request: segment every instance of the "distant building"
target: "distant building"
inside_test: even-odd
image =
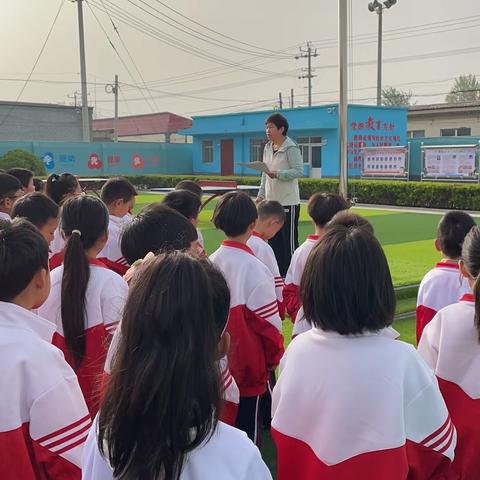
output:
[[[140,115],[118,117],[118,141],[140,142],[181,143],[192,143],[192,137],[177,132],[182,129],[189,129],[192,125],[192,120],[188,118],[168,112]],[[99,141],[113,141],[114,135],[114,118],[94,119],[94,140]]]
[[[478,136],[480,136],[480,101],[475,102],[461,103],[452,104],[446,103],[423,105],[416,105],[409,108],[408,115],[407,138],[430,137]]]
[[[0,141],[83,141],[83,135],[81,109],[77,107],[52,104],[5,101],[0,101]],[[89,108],[90,126],[92,126],[92,108]]]

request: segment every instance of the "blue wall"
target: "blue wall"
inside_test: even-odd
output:
[[[129,143],[125,142],[113,143],[54,142],[0,142],[0,156],[10,150],[19,148],[33,153],[43,159],[48,173],[57,173],[68,172],[78,175],[88,176],[107,175],[181,174],[192,174],[192,144],[138,143]]]

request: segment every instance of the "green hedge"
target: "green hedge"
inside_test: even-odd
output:
[[[355,198],[359,203],[400,206],[472,210],[480,210],[480,186],[476,184],[466,184],[439,182],[416,182],[367,180],[351,179],[348,188],[350,198]],[[259,177],[248,177],[234,176],[230,177],[206,176],[145,175],[128,177],[135,185],[145,188],[160,187],[173,187],[182,179],[203,180],[236,180],[239,184],[250,185],[259,185]],[[299,179],[301,199],[308,199],[314,192],[338,192],[338,179]]]

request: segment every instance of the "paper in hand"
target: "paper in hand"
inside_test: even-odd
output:
[[[238,163],[237,165],[255,170],[260,171],[267,174],[271,172],[270,171],[265,163],[261,161],[253,161],[255,162],[243,163]]]

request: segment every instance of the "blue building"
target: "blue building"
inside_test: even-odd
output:
[[[193,117],[193,127],[179,132],[193,137],[193,174],[252,175],[255,171],[237,164],[262,160],[263,147],[266,141],[265,130],[265,120],[273,111],[264,111]],[[339,176],[339,165],[338,103],[322,106],[288,109],[280,111],[287,117],[290,127],[288,134],[299,146],[303,155],[305,176],[315,178]],[[348,163],[350,176],[360,176],[361,149],[365,147],[406,145],[407,109],[402,107],[383,107],[360,105],[348,105]]]

